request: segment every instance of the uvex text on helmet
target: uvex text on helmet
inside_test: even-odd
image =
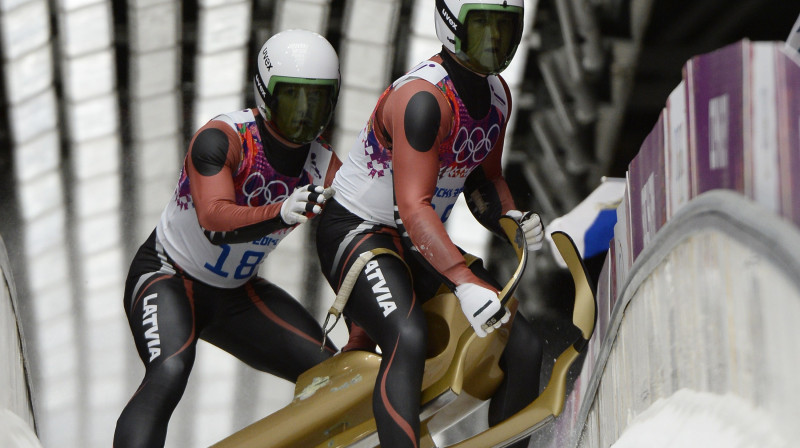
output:
[[[437,36],[444,46],[453,53],[467,67],[474,72],[486,75],[500,73],[510,64],[522,37],[524,11],[523,0],[436,0],[435,24]]]
[[[332,117],[338,96],[340,84],[339,64],[337,54],[329,42],[319,34],[304,30],[287,30],[275,34],[265,42],[257,56],[257,68],[254,80],[255,96],[258,109],[271,128],[284,138],[294,143],[301,144],[311,142],[322,133]]]

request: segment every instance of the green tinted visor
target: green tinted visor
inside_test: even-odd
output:
[[[338,81],[333,79],[313,79],[273,76],[270,80],[269,90],[271,94],[269,121],[281,136],[293,143],[302,144],[309,143],[322,134],[332,117],[338,95]]]
[[[523,11],[522,7],[496,5],[475,4],[463,6],[459,19],[463,25],[464,32],[461,39],[457,39],[455,48],[457,57],[469,68],[478,73],[487,75],[500,73],[509,65],[521,40],[523,27]]]

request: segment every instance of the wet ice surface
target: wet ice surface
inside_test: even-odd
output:
[[[632,448],[636,447],[663,448],[721,447],[730,448],[781,448],[791,446],[779,431],[771,415],[737,396],[730,394],[724,395],[681,389],[669,398],[657,400],[650,408],[636,417],[629,425],[612,448]]]

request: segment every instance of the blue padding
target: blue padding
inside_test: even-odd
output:
[[[614,235],[614,229],[617,219],[617,214],[615,209],[601,210],[597,217],[587,230],[584,237],[584,252],[583,257],[587,258],[608,251],[610,242]]]

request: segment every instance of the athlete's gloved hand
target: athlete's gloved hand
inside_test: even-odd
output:
[[[518,222],[524,233],[527,244],[528,251],[537,251],[541,249],[543,245],[543,240],[544,236],[543,227],[541,220],[538,214],[531,212],[523,212],[516,210],[509,210],[506,214]]]
[[[325,188],[322,193],[324,200],[326,201],[335,195],[336,192],[333,186],[328,186],[330,187]]]
[[[473,283],[465,283],[456,287],[454,292],[460,302],[462,310],[476,333],[480,337],[484,337],[509,320],[510,316],[508,309],[503,306],[498,298],[498,294],[493,291]]]
[[[280,211],[281,219],[288,225],[292,225],[307,222],[308,218],[305,214],[310,212],[315,214],[321,212],[321,206],[327,199],[324,194],[325,189],[321,186],[310,184],[293,191],[283,203]]]

